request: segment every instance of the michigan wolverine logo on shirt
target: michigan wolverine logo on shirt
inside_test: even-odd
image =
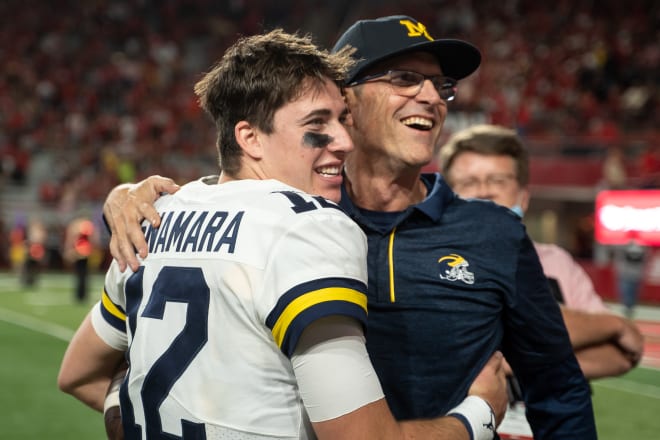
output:
[[[403,25],[407,28],[408,32],[408,36],[413,37],[423,36],[429,40],[433,42],[433,38],[429,35],[425,26],[421,23],[415,23],[409,20],[400,20],[399,23]]]
[[[461,256],[457,254],[451,254],[446,256],[441,257],[438,261],[443,267],[444,270],[439,274],[439,278],[451,281],[462,281],[468,284],[474,284],[474,274],[468,271],[469,263]]]

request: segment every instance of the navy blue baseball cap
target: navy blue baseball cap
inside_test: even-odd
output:
[[[479,67],[481,60],[481,55],[478,49],[470,43],[456,39],[435,39],[429,35],[426,26],[411,17],[402,15],[395,15],[374,19],[360,20],[355,23],[343,33],[331,51],[336,52],[348,45],[356,49],[352,56],[357,62],[349,71],[345,84],[355,80],[366,70],[374,64],[389,58],[407,53],[419,51],[429,52],[437,57],[444,75],[459,80],[466,77],[472,73]]]

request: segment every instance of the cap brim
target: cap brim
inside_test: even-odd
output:
[[[436,56],[444,75],[452,78],[458,80],[465,78],[477,70],[481,62],[481,55],[479,50],[474,46],[464,41],[455,39],[442,39],[415,44],[403,49],[374,59],[358,61],[355,67],[352,69],[346,82],[349,83],[358,78],[362,73],[376,64],[391,58],[413,52],[423,51],[428,52]]]

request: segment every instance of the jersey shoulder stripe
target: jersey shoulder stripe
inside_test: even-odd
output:
[[[126,314],[123,308],[112,302],[105,289],[102,294],[102,299],[99,306],[101,309],[101,313],[105,321],[117,330],[124,331],[126,330]]]
[[[294,352],[299,337],[303,330],[313,321],[320,318],[333,315],[341,315],[353,317],[365,326],[367,315],[367,306],[366,285],[361,281],[354,279],[334,277],[310,281],[297,285],[282,295],[266,320],[266,325],[272,332],[275,342],[283,353],[289,356]]]
[[[307,327],[315,321],[322,318],[330,316],[347,316],[355,319],[361,324],[363,329],[366,329],[367,314],[365,308],[353,302],[336,301],[330,301],[322,302],[312,305],[303,312],[295,316],[288,326],[283,338],[281,345],[281,350],[289,359],[293,354],[296,348],[300,336]]]

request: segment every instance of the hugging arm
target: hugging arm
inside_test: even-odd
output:
[[[362,328],[358,322],[344,317],[332,317],[319,320],[309,326],[303,333],[292,358],[292,362],[302,397],[319,440],[340,438],[392,440],[405,439],[489,439],[493,437],[495,424],[501,422],[506,404],[505,382],[502,366],[502,356],[499,352],[492,356],[471,388],[472,395],[448,413],[453,415],[424,420],[396,421],[386,402],[366,350]]]

